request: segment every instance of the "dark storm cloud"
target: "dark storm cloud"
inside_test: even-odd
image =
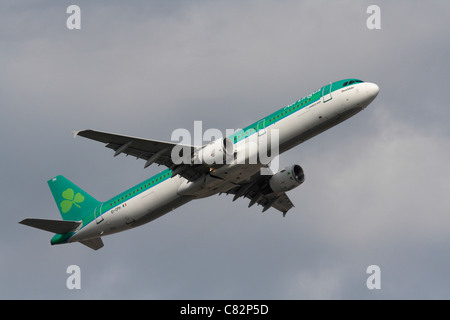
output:
[[[0,69],[0,130],[4,152],[0,160],[2,173],[1,195],[3,201],[0,250],[0,298],[138,298],[161,299],[261,298],[284,299],[313,298],[449,298],[447,278],[449,241],[449,172],[445,169],[450,160],[448,112],[445,93],[450,73],[447,66],[449,22],[445,15],[450,5],[444,2],[381,1],[381,30],[369,31],[366,26],[368,1],[247,1],[107,2],[101,4],[81,0],[82,30],[70,32],[65,26],[67,2],[51,1],[39,2],[2,2],[0,10]],[[105,247],[96,253],[78,244],[52,247],[47,243],[52,235],[17,224],[25,217],[60,218],[45,181],[61,173],[102,201],[159,171],[161,167],[143,169],[143,163],[126,156],[116,158],[100,144],[79,138],[72,140],[71,131],[89,128],[169,141],[173,128],[193,128],[193,120],[203,120],[204,128],[239,128],[297,99],[331,81],[354,76],[377,83],[382,91],[370,107],[359,115],[281,156],[281,166],[300,163],[306,171],[306,184],[288,193],[296,206],[284,219],[275,212],[261,214],[258,207],[247,208],[248,201],[216,196],[191,203],[151,223],[128,232],[104,238]],[[382,270],[382,289],[376,292],[366,289],[366,267],[377,263]],[[66,268],[75,263],[82,269],[82,290],[72,292],[66,288]]]

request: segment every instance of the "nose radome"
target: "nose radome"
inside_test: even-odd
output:
[[[374,83],[366,83],[366,91],[368,95],[371,100],[375,99],[379,92],[379,86]]]

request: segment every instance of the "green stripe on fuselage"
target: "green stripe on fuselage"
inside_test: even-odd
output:
[[[266,128],[271,125],[306,107],[316,102],[322,98],[322,93],[324,88],[329,86],[330,84],[328,84],[315,91],[312,93],[281,109],[236,132],[228,137],[234,144],[257,132]],[[355,79],[345,79],[331,83],[331,89],[331,93],[340,89],[343,87],[344,83],[348,83],[351,81],[355,81],[362,82],[361,80]]]
[[[230,136],[229,137],[234,143],[240,141],[264,128],[266,128],[295,112],[316,102],[322,98],[323,89],[326,85],[308,95],[285,107],[250,125]],[[101,214],[106,212],[119,205],[123,205],[127,201],[154,186],[172,177],[171,176],[172,170],[166,169],[160,173],[127,190],[107,201],[103,203],[101,210]],[[361,80],[355,79],[345,79],[331,83],[331,92],[341,89],[346,82],[355,81],[361,82]],[[83,219],[83,226],[95,219],[94,212]],[[258,123],[260,123],[263,119],[265,123],[264,126],[258,128]],[[236,136],[236,142],[234,139]]]
[[[322,94],[324,87],[329,86],[329,84],[298,100],[292,104],[280,109],[277,111],[238,131],[229,137],[234,143],[238,142],[255,133],[270,126],[271,125],[304,108],[316,102],[322,98]],[[100,213],[102,214],[120,205],[124,205],[125,202],[162,182],[171,178],[172,170],[166,169],[160,173],[125,191],[102,204],[101,211]],[[356,81],[361,82],[361,80],[355,79],[345,79],[331,83],[331,93],[342,88],[345,82]],[[95,220],[95,212],[93,212],[82,219],[83,223],[82,228],[94,220]],[[73,233],[58,236],[59,241],[65,241],[73,235]],[[259,127],[257,125],[264,120],[263,125]]]
[[[172,170],[166,169],[158,174],[125,191],[109,200],[103,203],[101,212],[102,214],[110,209],[123,204],[127,201],[136,196],[149,189],[170,178]]]
[[[101,215],[108,211],[118,206],[123,205],[127,201],[147,190],[153,187],[170,178],[172,170],[166,169],[160,173],[127,190],[107,201],[102,203],[101,211]],[[95,211],[86,216],[82,220],[82,228],[84,227],[95,219]]]

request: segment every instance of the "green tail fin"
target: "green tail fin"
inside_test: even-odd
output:
[[[63,176],[60,175],[48,181],[48,184],[59,210],[63,220],[67,220],[76,221],[80,220],[88,214],[95,210],[101,203]]]

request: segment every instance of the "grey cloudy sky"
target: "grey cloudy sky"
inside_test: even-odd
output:
[[[0,5],[0,134],[3,149],[1,158],[0,299],[10,299],[380,299],[450,298],[450,182],[449,105],[448,100],[450,41],[449,1],[230,1],[2,1]],[[145,226],[104,238],[105,247],[96,252],[79,244],[49,246],[51,234],[17,224],[26,217],[61,219],[45,181],[61,173],[98,199],[103,201],[160,171],[161,167],[143,169],[144,163],[124,156],[115,158],[102,144],[80,138],[74,140],[70,132],[87,128],[168,141],[174,128],[193,129],[193,121],[202,119],[204,128],[240,128],[332,81],[354,76],[380,85],[380,96],[363,112],[281,156],[281,165],[301,164],[306,173],[306,183],[288,193],[296,207],[284,218],[272,210],[262,214],[260,207],[247,208],[248,201],[224,196],[195,201]],[[81,31],[68,31],[66,8],[72,3],[81,7]],[[81,267],[81,290],[66,289],[66,268],[73,263]],[[381,267],[381,290],[366,289],[366,267],[375,264]],[[381,30],[368,30],[366,8],[373,3],[381,8]]]

